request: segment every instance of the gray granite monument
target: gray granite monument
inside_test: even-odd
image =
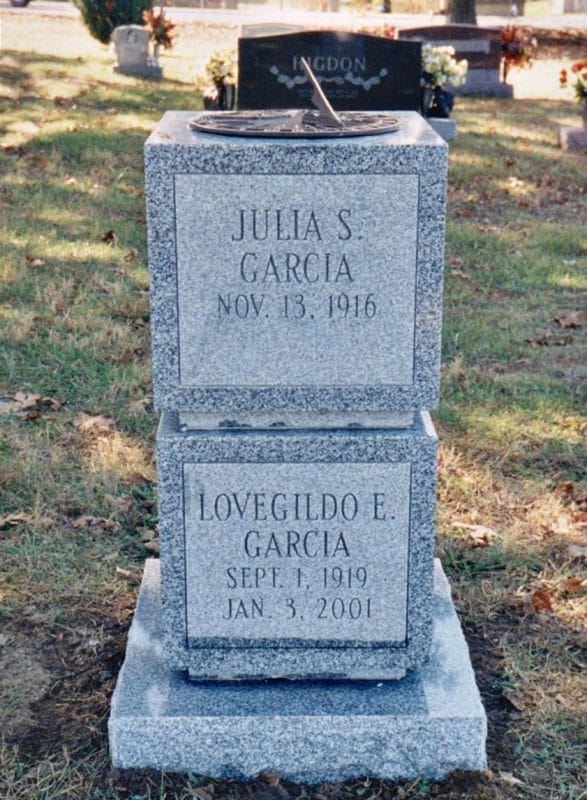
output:
[[[356,138],[269,139],[216,136],[191,130],[189,113],[168,112],[146,143],[146,159],[155,403],[162,414],[157,440],[161,559],[148,562],[109,721],[111,756],[118,767],[148,767],[246,779],[267,768],[293,780],[316,782],[369,774],[380,777],[441,777],[452,770],[484,768],[486,722],[467,651],[440,564],[433,561],[436,437],[428,412],[438,401],[447,146],[416,111],[394,112],[401,124],[396,132]]]

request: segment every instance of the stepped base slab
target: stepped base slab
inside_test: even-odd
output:
[[[114,695],[108,729],[113,765],[123,768],[148,767],[176,772],[188,772],[226,778],[250,778],[267,768],[287,779],[314,783],[341,780],[362,775],[392,779],[424,776],[437,780],[453,770],[480,770],[485,768],[486,716],[480,700],[466,644],[451,600],[449,585],[438,560],[435,568],[434,621],[431,657],[424,667],[412,671],[401,681],[356,681],[195,683],[165,662],[160,627],[160,581],[158,560],[148,559],[135,616],[129,635],[126,656]]]

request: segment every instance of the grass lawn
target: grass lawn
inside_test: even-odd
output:
[[[156,416],[150,403],[148,283],[142,164],[142,142],[164,110],[200,108],[192,77],[228,32],[191,26],[181,29],[177,50],[163,61],[167,80],[155,85],[112,73],[112,57],[74,21],[5,12],[0,73],[0,244],[0,546],[1,550],[0,617],[0,796],[6,800],[103,800],[118,798],[305,800],[424,798],[579,800],[584,794],[586,688],[580,672],[585,644],[585,580],[587,501],[584,403],[586,314],[585,159],[557,147],[558,124],[581,124],[577,107],[568,100],[459,100],[459,139],[451,145],[447,243],[442,404],[434,416],[440,433],[438,549],[451,580],[489,718],[489,771],[480,775],[456,775],[438,785],[422,780],[403,785],[366,779],[319,787],[294,786],[269,775],[249,784],[111,769],[105,733],[110,699],[123,654],[142,564],[157,548],[153,447]]]

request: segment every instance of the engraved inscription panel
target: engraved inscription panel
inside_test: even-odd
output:
[[[175,175],[180,385],[242,387],[413,385],[418,199],[418,175],[189,175]]]
[[[187,641],[219,637],[237,640],[288,640],[380,643],[405,641],[406,631],[408,555],[411,468],[409,463],[279,464],[184,464]]]

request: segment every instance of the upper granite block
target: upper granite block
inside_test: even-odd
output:
[[[190,112],[167,112],[145,145],[151,286],[155,405],[162,410],[213,412],[336,411],[405,411],[436,407],[438,402],[447,145],[416,112],[393,112],[402,120],[399,131],[379,136],[339,139],[266,139],[217,136],[189,130]]]

